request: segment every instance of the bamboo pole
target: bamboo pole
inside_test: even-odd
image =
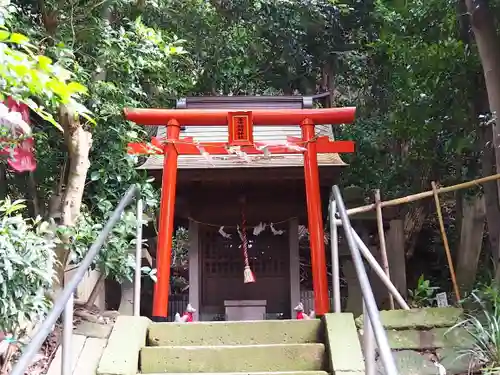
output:
[[[457,302],[459,302],[461,298],[460,299],[460,294],[457,282],[454,268],[448,241],[444,225],[440,203],[438,194],[438,190],[434,181],[430,184],[432,185],[432,192],[434,197],[439,224],[445,250],[450,271],[452,281],[454,290],[456,297]]]
[[[440,188],[436,190],[438,194],[446,193],[468,188],[482,184],[500,179],[500,174],[495,174],[489,176],[454,185]],[[412,202],[433,196],[433,191],[431,190],[415,194],[404,197],[398,198],[383,202],[380,203],[381,208],[395,206]],[[350,209],[347,210],[347,214],[351,216],[356,214],[368,212],[376,209],[376,204],[370,204],[368,205],[362,206]]]
[[[383,224],[383,220],[381,204],[381,200],[380,189],[376,189],[375,194],[376,215],[378,231],[379,240],[381,257],[382,264],[384,271],[389,279],[390,281],[390,274],[389,265],[386,246],[385,234]],[[389,299],[390,309],[393,310],[394,308],[394,300],[392,295],[389,291]]]

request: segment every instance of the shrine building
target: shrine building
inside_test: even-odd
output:
[[[324,228],[328,211],[328,198],[333,184],[337,183],[340,173],[346,166],[338,153],[354,151],[354,142],[334,142],[331,123],[311,126],[314,135],[304,143],[304,130],[300,123],[280,125],[260,124],[267,119],[276,123],[284,122],[275,116],[298,114],[302,110],[320,111],[324,114],[343,109],[313,109],[326,106],[330,96],[319,95],[315,97],[289,96],[266,97],[262,96],[190,97],[178,100],[175,110],[165,110],[161,123],[153,121],[161,115],[158,109],[153,117],[146,119],[145,110],[126,110],[125,114],[128,119],[144,125],[164,125],[156,127],[156,139],[164,139],[167,135],[167,122],[171,125],[176,112],[191,114],[199,109],[201,117],[187,120],[189,126],[184,126],[181,115],[178,120],[180,131],[175,142],[178,151],[176,175],[166,176],[167,162],[161,152],[146,157],[138,169],[145,170],[159,182],[163,180],[162,211],[166,217],[167,194],[175,196],[173,213],[175,224],[187,225],[189,232],[189,301],[196,309],[195,320],[209,321],[219,319],[236,320],[289,318],[293,316],[293,309],[300,301],[301,266],[299,256],[299,224],[310,228],[311,210]],[[327,270],[324,260],[325,245],[318,243],[316,234],[323,236],[323,227],[311,234],[316,236],[315,250],[311,247],[316,301],[318,292],[324,296]],[[235,116],[249,116],[255,125],[234,135],[217,115],[222,109],[230,122],[234,110]],[[245,147],[228,147],[226,155],[211,152],[210,147],[217,143],[230,145],[239,136],[252,138],[252,152],[245,153]],[[307,174],[318,179],[320,196],[317,207],[306,199]],[[315,170],[303,156],[309,142],[317,142],[319,178],[314,175]],[[158,306],[161,296],[157,296],[160,285],[156,285],[153,316],[164,315],[166,307]],[[246,258],[255,282],[243,282]],[[354,117],[354,107],[349,114],[339,117],[338,124],[351,122]],[[200,152],[182,152],[182,142],[188,143]],[[202,123],[202,115],[216,119],[218,124]],[[162,262],[170,264],[170,259],[157,257],[157,266]],[[158,256],[167,242],[159,240]],[[324,309],[324,302],[317,302],[318,309]],[[159,225],[166,229],[171,223],[164,224]],[[173,183],[173,191],[166,187]],[[339,152],[323,152],[335,149]]]

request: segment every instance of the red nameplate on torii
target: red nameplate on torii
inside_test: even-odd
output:
[[[228,132],[229,146],[251,146],[254,144],[253,137],[253,120],[251,111],[244,112],[228,112]]]

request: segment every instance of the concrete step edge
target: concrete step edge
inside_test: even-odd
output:
[[[317,325],[321,324],[321,320],[317,319],[305,320],[292,320],[288,319],[276,320],[272,320],[257,320],[235,321],[198,321],[189,323],[189,325],[253,325],[260,324],[265,325],[269,324],[284,325],[294,324],[311,325]],[[159,326],[166,325],[170,326],[175,325],[179,325],[183,326],[187,323],[165,322],[152,322],[149,326]]]
[[[216,348],[219,349],[236,349],[259,348],[263,347],[268,348],[283,347],[281,348],[300,347],[306,348],[315,347],[325,347],[325,343],[277,343],[275,344],[255,344],[233,345],[234,344],[226,345],[209,345],[211,346],[203,345],[170,345],[148,346],[144,346],[142,349],[154,348],[155,350],[159,350],[164,348],[169,349],[178,349],[197,350],[206,349],[208,350]]]
[[[147,375],[328,375],[328,371],[314,370],[310,371],[280,371],[272,372],[274,371],[266,372],[233,372],[207,373],[151,373]],[[136,375],[145,375],[141,373]]]

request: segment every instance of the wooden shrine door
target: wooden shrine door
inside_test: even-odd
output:
[[[204,226],[200,226],[199,232],[201,263],[201,311],[207,314],[224,314],[224,300],[267,300],[267,313],[272,315],[282,313],[288,316],[290,308],[289,236],[287,231],[280,235],[275,235],[268,229],[254,237],[251,229],[247,231],[249,246],[248,252],[251,268],[255,275],[256,283],[243,284],[243,274],[244,266],[240,239],[235,229],[224,229],[232,238],[226,238],[219,233],[219,228]]]

